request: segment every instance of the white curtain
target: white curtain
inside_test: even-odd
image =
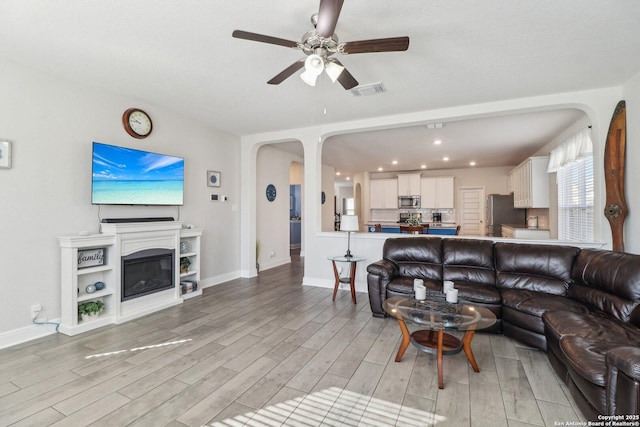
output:
[[[559,168],[567,165],[579,160],[592,156],[593,152],[593,146],[590,134],[590,129],[585,129],[572,136],[559,146],[553,149],[550,153],[547,173],[557,172]]]

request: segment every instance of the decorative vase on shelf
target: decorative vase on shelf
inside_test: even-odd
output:
[[[190,251],[191,247],[189,242],[187,241],[181,241],[180,244],[180,253],[186,253]]]

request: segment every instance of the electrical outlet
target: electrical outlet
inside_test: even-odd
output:
[[[35,319],[42,310],[42,305],[40,304],[35,304],[31,306],[31,317]]]

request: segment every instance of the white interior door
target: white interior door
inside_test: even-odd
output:
[[[486,236],[485,217],[485,193],[484,188],[477,187],[469,188],[460,187],[459,192],[459,215],[460,235],[471,236]]]

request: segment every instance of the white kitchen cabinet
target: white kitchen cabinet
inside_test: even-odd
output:
[[[418,172],[414,174],[399,174],[397,180],[398,196],[417,196],[421,194],[421,176]]]
[[[428,209],[454,209],[454,177],[435,177],[431,178],[421,178],[421,208]]]
[[[398,196],[397,179],[379,179],[370,181],[370,209],[398,209]]]
[[[548,163],[548,156],[539,156],[529,158],[512,170],[509,174],[509,188],[514,192],[514,207],[519,208],[549,208],[549,179],[546,171]]]

